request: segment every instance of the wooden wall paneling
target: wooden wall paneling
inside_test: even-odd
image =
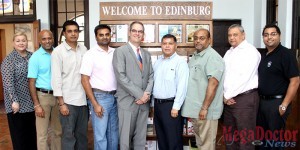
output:
[[[33,28],[32,32],[33,30],[32,35],[33,39],[31,40],[33,40],[34,50],[35,52],[39,47],[38,34],[40,31],[40,20],[37,20],[33,22]]]
[[[4,30],[2,29],[0,29],[0,60],[1,64],[3,60],[4,59],[3,56],[3,51],[5,44],[4,38],[5,38]],[[3,101],[4,99],[3,88],[2,77],[0,73],[0,101]]]
[[[13,50],[13,46],[12,44],[14,32],[14,24],[1,24],[0,26],[0,30],[3,30],[4,33],[1,33],[5,35],[2,37],[2,41],[3,40],[5,44],[1,46],[4,47],[2,52],[2,56],[3,58]]]

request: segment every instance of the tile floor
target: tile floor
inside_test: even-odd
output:
[[[0,101],[0,150],[12,150],[12,145],[9,130],[7,122],[7,118],[5,112],[3,101]],[[225,150],[225,146],[222,137],[222,128],[220,122],[218,130],[216,150]],[[93,133],[91,124],[89,121],[88,130],[88,150],[92,150],[93,148]]]
[[[6,117],[3,101],[0,101],[0,150],[12,150],[12,144],[9,131],[7,120],[7,115]],[[89,122],[88,127],[88,150],[93,150],[93,132],[91,124],[91,122]],[[225,149],[224,146],[223,142],[222,141],[217,144],[217,150],[221,150]],[[220,137],[217,138],[220,139]]]
[[[10,134],[7,121],[7,115],[6,117],[3,101],[0,101],[0,150],[13,150],[12,145]],[[93,150],[93,133],[91,124],[89,121],[88,132],[88,150]]]

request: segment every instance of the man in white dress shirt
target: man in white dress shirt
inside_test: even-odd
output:
[[[74,149],[83,150],[88,148],[88,139],[87,135],[88,123],[88,110],[86,96],[85,92],[81,83],[81,75],[79,71],[81,66],[82,58],[87,50],[85,46],[81,44],[77,41],[79,37],[79,26],[76,21],[71,20],[67,20],[63,25],[63,33],[66,39],[66,40],[55,48],[52,53],[51,58],[51,74],[52,76],[51,83],[53,90],[53,95],[57,97],[59,105],[60,116],[60,120],[62,128],[62,138],[61,142],[62,146],[62,150],[72,150]]]
[[[233,134],[238,133],[243,130],[251,131],[255,132],[256,120],[256,116],[258,109],[259,100],[259,96],[257,91],[258,85],[258,68],[261,58],[260,54],[254,46],[248,43],[245,39],[245,34],[244,30],[242,26],[238,24],[234,24],[229,27],[228,32],[228,40],[231,46],[231,47],[226,53],[224,57],[225,65],[224,95],[224,101],[225,105],[224,110],[224,120],[225,130],[223,130],[224,135],[226,144],[226,149],[238,149],[245,150],[254,149],[254,147],[251,143],[253,139],[246,139],[246,137],[239,136],[239,134]]]

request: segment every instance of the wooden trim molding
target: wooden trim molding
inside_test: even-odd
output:
[[[58,22],[57,11],[58,11],[57,4],[57,0],[49,0],[49,5],[50,9],[49,7],[50,13],[50,29],[53,34],[54,38],[54,45],[57,46],[58,44],[58,39],[57,26]]]
[[[266,24],[274,23],[278,22],[276,20],[276,0],[267,0],[267,7],[266,11],[267,9],[266,18]]]
[[[87,48],[90,49],[90,45],[89,30],[89,10],[88,12],[89,8],[89,2],[90,1],[86,0],[84,2],[84,23],[85,21],[84,26],[84,32],[85,30],[84,38],[85,36],[84,40],[85,39],[84,43]]]
[[[293,15],[292,28],[293,33],[292,31],[292,44],[291,48],[294,49],[300,49],[300,37],[299,33],[300,33],[299,27],[300,23],[300,4],[299,0],[293,0],[293,13],[292,11]]]

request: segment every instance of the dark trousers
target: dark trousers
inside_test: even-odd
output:
[[[8,123],[12,141],[13,147],[14,150],[37,150],[37,142],[36,133],[35,116],[35,112],[29,112],[25,113],[15,113],[17,114],[9,113],[7,115]]]
[[[288,116],[291,112],[291,105],[289,105],[284,115],[282,116],[280,116],[279,111],[279,106],[282,103],[283,99],[271,99],[267,100],[261,99],[260,102],[258,114],[257,125],[258,126],[262,127],[264,130],[264,131],[268,130],[273,132],[272,133],[277,130],[277,131],[284,130],[285,128],[286,121]],[[273,147],[269,144],[266,143],[265,139],[263,139],[263,145],[262,145],[258,148],[261,150],[282,150],[285,148],[281,147],[277,147],[273,146]],[[279,135],[277,134],[278,135],[277,138],[279,138]],[[274,142],[278,142],[280,141],[276,141]]]
[[[167,102],[163,103],[155,103],[154,108],[154,123],[158,142],[158,146],[160,150],[182,150],[183,148],[183,140],[182,136],[183,132],[183,125],[181,113],[179,110],[178,115],[178,117],[174,118],[171,116],[171,112],[173,104],[173,102]]]
[[[253,139],[248,139],[244,137],[240,137],[239,135],[234,135],[235,131],[239,133],[243,130],[250,130],[255,132],[256,122],[257,110],[258,112],[259,98],[258,93],[259,92],[255,91],[250,93],[241,95],[239,97],[239,95],[233,98],[236,102],[235,104],[231,105],[225,105],[224,112],[224,126],[225,126],[227,130],[223,133],[225,138],[226,148],[228,150],[254,150],[255,148],[251,140]]]
[[[60,118],[62,129],[62,143],[61,141],[62,146],[62,150],[84,150],[88,149],[88,140],[87,136],[88,124],[88,118],[89,116],[88,111],[88,107],[86,106],[77,106],[69,105],[65,104],[67,105],[69,110],[69,114],[68,116],[64,116],[60,113]]]

